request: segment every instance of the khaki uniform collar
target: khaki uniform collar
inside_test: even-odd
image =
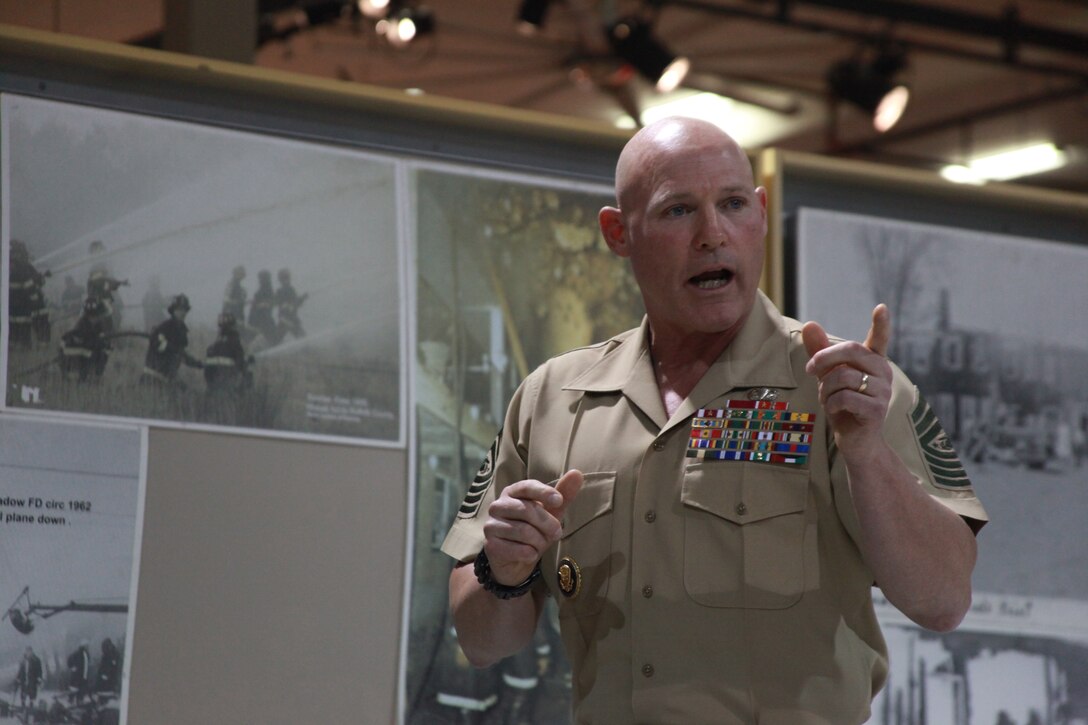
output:
[[[620,392],[663,429],[685,419],[702,406],[734,389],[759,387],[792,389],[798,386],[789,358],[790,331],[784,318],[761,291],[757,291],[757,297],[746,322],[736,337],[698,383],[671,420],[667,421],[653,369],[649,346],[650,335],[648,321],[645,317],[637,330],[625,337],[599,361],[565,385],[562,389],[592,393]]]

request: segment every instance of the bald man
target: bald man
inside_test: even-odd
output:
[[[870,598],[875,581],[889,600],[920,626],[945,632],[960,623],[970,604],[976,533],[987,517],[933,413],[910,381],[885,356],[890,333],[888,310],[879,305],[864,343],[829,338],[820,325],[784,318],[758,289],[767,224],[766,191],[755,185],[747,157],[734,141],[712,124],[673,117],[638,131],[621,153],[616,170],[617,206],[600,210],[600,228],[612,252],[629,261],[647,308],[642,325],[603,343],[557,356],[533,372],[514,395],[502,430],[460,509],[442,549],[459,561],[450,576],[451,605],[461,647],[474,665],[487,667],[529,643],[546,597],[555,597],[572,674],[574,718],[577,723],[694,723],[784,725],[863,723],[887,672],[887,653]]]

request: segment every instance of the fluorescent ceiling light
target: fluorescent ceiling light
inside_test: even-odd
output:
[[[1050,142],[1040,143],[972,159],[964,165],[947,166],[940,171],[941,175],[950,180],[962,183],[982,183],[989,180],[1002,181],[1040,173],[1062,167],[1067,163],[1067,154]]]
[[[959,164],[944,166],[939,172],[941,176],[950,181],[957,183],[980,185],[985,183],[986,179],[973,172],[969,167]]]
[[[647,107],[642,112],[643,123],[647,125],[670,116],[682,116],[698,118],[709,121],[724,128],[729,116],[735,112],[737,104],[734,100],[715,94],[707,92],[703,92],[684,96],[667,102]]]
[[[670,116],[680,116],[697,118],[713,123],[728,133],[744,148],[752,148],[771,143],[803,128],[807,122],[804,113],[788,116],[708,92],[677,92],[664,102],[645,106],[641,111],[642,122],[646,125]],[[635,125],[629,115],[623,114],[616,117],[615,124],[618,128],[633,129]]]

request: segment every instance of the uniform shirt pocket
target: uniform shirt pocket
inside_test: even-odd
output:
[[[558,544],[553,575],[562,559],[569,559],[577,565],[580,581],[576,595],[566,596],[560,591],[557,595],[561,615],[573,615],[591,614],[599,611],[606,597],[611,570],[612,550],[612,522],[613,499],[616,477],[616,472],[595,472],[584,474],[584,485],[566,511],[562,521],[563,533]]]
[[[684,523],[684,585],[690,597],[704,606],[767,609],[786,608],[797,602],[805,590],[805,562],[814,558],[806,555],[805,546],[815,547],[815,531],[810,529],[805,514],[809,491],[808,470],[771,466],[767,464],[708,461],[688,464],[681,493]]]

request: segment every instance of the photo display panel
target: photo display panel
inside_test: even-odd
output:
[[[5,94],[2,107],[3,140],[4,280],[11,304],[3,326],[7,408],[109,416],[155,422],[397,446],[404,446],[403,296],[395,161],[338,147]]]
[[[420,165],[410,175],[415,198],[416,308],[416,496],[411,595],[406,658],[406,722],[459,723],[470,715],[491,722],[564,723],[570,720],[570,670],[560,642],[556,607],[549,603],[531,645],[494,668],[473,669],[459,648],[448,614],[448,577],[453,561],[438,549],[502,424],[510,398],[526,375],[553,355],[600,341],[638,325],[643,315],[642,300],[628,263],[610,252],[597,224],[600,207],[614,204],[614,192],[609,186],[579,184],[544,176],[500,174],[469,167]]]
[[[0,710],[21,722],[124,722],[127,706],[142,519],[144,438],[139,429],[13,416],[0,417],[0,602],[5,608],[0,621],[0,677],[4,681]]]
[[[863,340],[874,305],[887,303],[894,323],[888,354],[915,383],[941,422],[991,520],[979,534],[972,607],[957,631],[941,635],[916,628],[874,589],[874,598],[889,647],[891,667],[888,683],[873,703],[872,725],[905,722],[1005,723],[1083,722],[1088,716],[1088,580],[1082,575],[1088,556],[1088,380],[1088,284],[1088,248],[1080,245],[812,208],[800,208],[796,217],[796,281],[799,318],[819,321],[832,334]]]

